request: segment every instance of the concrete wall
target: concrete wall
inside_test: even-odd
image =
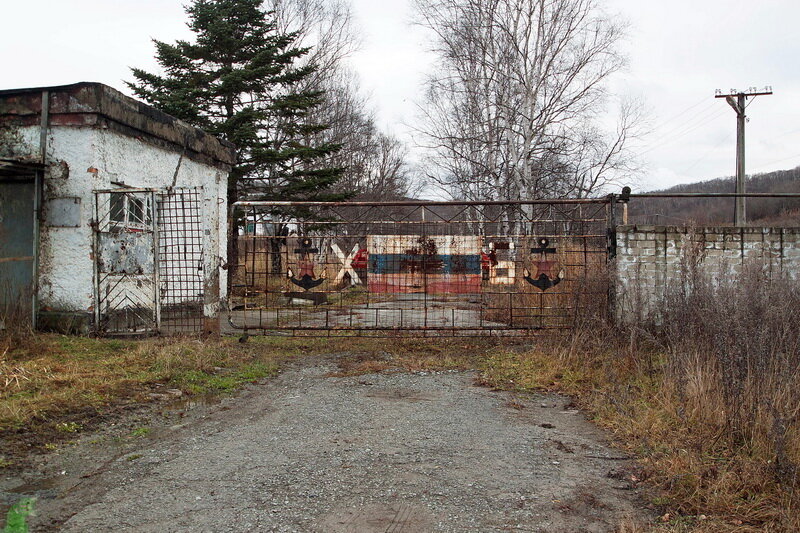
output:
[[[686,282],[685,268],[693,260],[714,278],[735,276],[747,261],[756,260],[763,264],[770,275],[784,275],[792,279],[800,279],[800,228],[762,228],[706,227],[690,228],[670,226],[619,226],[617,230],[615,263],[617,279],[615,294],[615,305],[618,318],[631,321],[653,318],[653,312],[670,288]]]
[[[39,288],[40,310],[93,313],[94,292],[91,221],[94,215],[93,190],[122,189],[122,185],[135,188],[202,187],[204,266],[206,282],[205,316],[217,316],[226,283],[226,272],[218,267],[226,254],[226,187],[227,173],[219,168],[184,157],[179,153],[112,130],[89,127],[51,126],[48,133],[47,170],[44,179],[43,223],[41,232]],[[0,157],[12,157],[18,159],[36,159],[38,152],[39,126],[26,126],[14,129],[13,142],[0,143]],[[77,210],[78,224],[64,225],[64,216],[60,209],[64,201],[72,203],[71,211]]]

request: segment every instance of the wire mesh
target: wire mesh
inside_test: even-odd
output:
[[[229,326],[233,329],[267,334],[461,336],[486,335],[527,335],[546,330],[562,330],[572,327],[578,305],[586,305],[587,298],[605,308],[608,288],[603,282],[607,258],[608,200],[498,203],[342,203],[322,205],[309,203],[242,203],[235,206],[239,229],[236,257],[229,257],[232,288],[230,296]]]
[[[159,253],[159,274],[161,317],[161,332],[167,334],[193,334],[202,331],[203,321],[204,288],[202,215],[199,188],[172,188],[157,194],[158,206]]]

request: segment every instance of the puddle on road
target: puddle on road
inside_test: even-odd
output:
[[[225,396],[223,394],[215,393],[207,393],[203,394],[182,397],[168,403],[166,409],[170,411],[186,411],[194,409],[198,407],[204,407],[217,405],[222,402]]]
[[[5,524],[8,512],[12,506],[27,497],[34,497],[36,500],[53,498],[57,496],[59,484],[64,478],[56,477],[54,478],[43,478],[38,480],[26,482],[9,489],[0,490],[0,524]]]
[[[20,494],[30,496],[35,496],[46,491],[53,491],[58,485],[62,478],[45,478],[40,480],[25,483],[7,491],[7,492]]]

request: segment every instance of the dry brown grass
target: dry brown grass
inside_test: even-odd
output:
[[[659,323],[620,329],[587,315],[570,338],[544,343],[524,353],[496,353],[487,359],[481,376],[486,385],[515,390],[549,390],[570,394],[594,415],[596,422],[612,431],[620,443],[641,459],[641,478],[660,491],[653,501],[661,507],[664,518],[658,529],[670,531],[800,531],[800,333],[794,317],[800,306],[800,284],[770,277],[757,263],[748,265],[735,277],[712,281],[687,261],[684,285],[671,293],[662,304]]]
[[[137,340],[102,339],[48,334],[6,334],[0,337],[0,434],[3,438],[0,447],[0,465],[23,459],[29,449],[51,449],[55,443],[72,437],[71,433],[96,426],[120,406],[151,402],[162,397],[165,389],[178,389],[189,395],[232,391],[242,384],[275,374],[283,363],[300,356],[327,355],[339,364],[338,375],[351,375],[400,369],[415,371],[474,368],[480,353],[495,344],[491,341],[467,340],[458,342],[448,339],[442,342],[407,339],[300,338],[252,337],[244,344],[233,338],[202,341],[194,338],[168,338]]]
[[[496,340],[475,338],[457,339],[399,339],[360,339],[354,342],[342,339],[338,342],[347,342],[347,352],[336,360],[338,369],[332,376],[349,376],[380,372],[406,371],[417,372],[476,369],[480,366],[485,355],[502,349]]]

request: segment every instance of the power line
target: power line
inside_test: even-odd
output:
[[[783,162],[791,159],[800,158],[800,153],[797,153],[797,154],[777,160],[773,161],[769,163],[763,164],[758,167],[757,167],[756,171],[758,171],[765,168],[775,164]]]
[[[669,137],[674,133],[679,131],[687,127],[687,125],[691,125],[704,120],[718,111],[715,107],[710,105],[709,107],[696,114],[687,121],[672,127],[661,133],[657,136],[655,141],[651,141],[651,143],[655,142],[659,142],[664,139]]]
[[[696,103],[686,108],[677,114],[672,116],[668,119],[660,123],[653,128],[654,132],[661,128],[690,111],[703,104],[708,101],[704,98]]]
[[[728,134],[727,136],[717,143],[711,147],[702,155],[681,172],[681,174],[685,174],[697,166],[701,162],[705,160],[711,152],[730,140],[733,134]]]
[[[668,145],[680,140],[686,135],[711,122],[721,116],[725,110],[710,114],[710,116],[706,113],[704,117],[698,121],[691,121],[687,124],[682,125],[683,129],[679,132],[680,128],[672,130],[673,133],[664,135],[659,139],[663,139],[668,136],[671,137],[663,142],[660,142],[638,153],[640,156],[651,152],[657,149]]]

